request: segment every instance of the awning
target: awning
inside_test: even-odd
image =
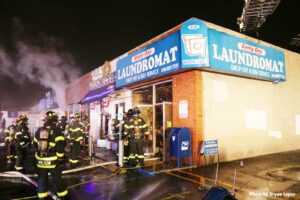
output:
[[[85,104],[90,103],[95,101],[100,100],[105,97],[106,97],[115,90],[115,89],[114,85],[110,85],[108,86],[99,88],[88,92],[85,96],[80,102],[81,104]]]

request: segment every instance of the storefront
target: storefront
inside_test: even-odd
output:
[[[220,161],[227,161],[300,148],[300,124],[300,97],[297,93],[297,86],[300,82],[296,77],[300,75],[297,64],[300,60],[300,55],[221,27],[195,19],[191,19],[129,52],[117,62],[116,83],[117,89],[127,87],[132,90],[132,107],[137,106],[141,108],[142,116],[146,121],[150,130],[146,151],[150,155],[155,154],[162,141],[168,141],[168,129],[172,127],[188,127],[192,135],[193,163],[199,165],[201,158],[201,143],[206,140],[218,140]],[[162,147],[167,149],[167,143]]]
[[[105,108],[103,109],[99,100],[96,116],[100,117],[103,110],[111,118],[121,118],[124,111],[136,106],[140,107],[142,116],[148,125],[149,129],[149,135],[145,149],[146,155],[155,156],[161,151],[167,159],[169,137],[168,132],[171,127],[187,127],[191,131],[193,164],[201,165],[201,146],[204,140],[218,140],[218,150],[221,162],[285,151],[300,149],[300,94],[298,93],[300,82],[298,78],[300,74],[299,68],[300,58],[299,54],[288,51],[264,42],[218,26],[192,18],[115,59],[109,63],[116,77],[115,88],[104,102]],[[110,135],[110,120],[108,120],[108,126],[107,134]],[[99,130],[90,131],[98,135]],[[105,81],[98,79],[99,84]],[[101,126],[100,122],[94,126]]]
[[[82,115],[86,115],[89,117],[90,125],[90,134],[92,135],[98,146],[105,146],[105,141],[108,136],[109,126],[110,114],[108,109],[110,100],[108,95],[115,91],[114,81],[115,83],[115,67],[112,67],[111,63],[107,61],[101,66],[97,68],[91,72],[91,78],[89,82],[89,90],[87,94],[80,100],[81,107],[86,108],[82,111]]]

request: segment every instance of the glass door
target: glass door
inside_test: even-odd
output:
[[[138,105],[138,108],[139,106],[141,112],[140,117],[143,118],[148,126],[148,137],[145,141],[144,150],[146,156],[150,156],[153,152],[154,132],[153,129],[153,106],[151,105]]]
[[[170,129],[172,126],[172,103],[170,102],[165,102],[155,105],[155,129],[156,143],[155,141],[156,146],[155,151],[155,155],[156,157],[160,157],[163,161],[166,161],[169,155],[169,133]]]

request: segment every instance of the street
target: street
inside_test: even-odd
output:
[[[201,199],[215,183],[216,165],[210,165],[206,167],[183,169],[175,169],[170,166],[159,161],[147,161],[145,167],[128,169],[115,166],[112,161],[107,162],[96,157],[92,164],[87,161],[82,161],[83,165],[74,172],[70,169],[66,169],[63,177],[68,187],[70,193],[71,199],[155,199]],[[300,160],[299,162],[300,151],[293,151],[246,159],[243,160],[243,166],[240,165],[240,161],[229,162],[220,164],[217,184],[226,188],[230,191],[232,190],[233,176],[234,170],[237,170],[235,190],[237,199],[299,199],[300,196],[299,173]],[[37,199],[36,192],[36,188],[22,178],[10,177],[1,177],[0,181],[0,199]],[[1,155],[1,176],[6,173],[6,163]],[[27,175],[34,180],[37,178],[32,167],[28,167],[28,171]],[[32,162],[30,155],[25,165],[30,166]],[[55,191],[53,185],[50,180],[50,191]],[[102,155],[108,156],[108,153],[103,150]],[[90,169],[82,170],[85,167],[91,167]],[[203,189],[199,188],[203,185]]]

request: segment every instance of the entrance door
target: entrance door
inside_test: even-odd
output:
[[[156,139],[155,146],[156,148],[155,155],[162,158],[163,161],[167,161],[167,159],[169,156],[169,133],[170,129],[172,126],[172,103],[170,102],[164,102],[159,104],[155,105],[155,133]]]
[[[153,106],[151,105],[138,105],[139,109],[140,107],[141,115],[140,113],[141,118],[143,118],[148,126],[148,137],[146,141],[145,140],[144,150],[145,156],[149,156],[153,154],[153,145],[154,141],[153,128]]]

